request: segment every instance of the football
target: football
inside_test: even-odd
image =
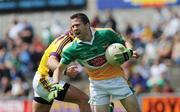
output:
[[[119,65],[123,64],[124,60],[123,62],[123,58],[122,61],[117,61],[115,55],[121,55],[121,53],[123,57],[123,53],[126,52],[127,48],[123,45],[119,43],[114,43],[109,46],[108,47],[106,50],[105,55],[106,58],[108,63],[112,65]]]

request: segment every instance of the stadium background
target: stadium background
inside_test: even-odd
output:
[[[69,23],[69,16],[75,12],[83,12],[87,14],[92,22],[92,26],[101,27],[111,27],[118,32],[122,33],[128,41],[130,41],[138,52],[142,54],[141,58],[137,60],[131,60],[123,65],[123,67],[129,77],[133,87],[134,87],[138,96],[138,100],[143,111],[144,112],[180,112],[180,98],[179,96],[180,88],[179,78],[180,72],[179,68],[180,62],[180,1],[178,0],[113,0],[43,0],[38,2],[38,0],[0,0],[0,79],[0,112],[31,112],[31,104],[33,93],[31,83],[34,73],[35,72],[42,54],[45,49],[53,39],[68,29]],[[73,79],[64,76],[63,79],[73,84],[88,94],[88,79],[84,72],[77,77]],[[78,109],[76,105],[59,102],[55,102],[52,109],[52,112],[78,112]],[[115,112],[124,112],[123,108],[116,100],[115,103]]]

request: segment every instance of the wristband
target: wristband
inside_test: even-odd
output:
[[[133,50],[131,49],[127,49],[127,52],[123,53],[123,56],[126,62],[128,60],[132,57],[133,54]]]

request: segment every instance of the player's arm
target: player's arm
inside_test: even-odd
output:
[[[64,75],[68,75],[68,76],[73,78],[74,77],[79,73],[78,69],[77,71],[78,67],[74,65],[70,65],[72,66],[69,66],[65,69],[63,73]],[[59,61],[58,57],[51,55],[48,60],[47,64],[50,70],[51,69],[53,71],[56,69],[59,63],[58,59]]]
[[[58,92],[62,90],[64,90],[64,89],[59,83],[60,77],[63,72],[63,71],[66,67],[66,65],[58,64],[56,69],[55,70],[53,74],[53,83],[50,84],[48,97],[49,101],[51,101],[55,98],[58,97]]]
[[[71,59],[71,55],[66,55],[70,53],[69,52],[67,49],[67,52],[63,52],[62,55],[62,57],[60,63],[57,64],[57,66],[54,71],[53,76],[53,84],[51,85],[51,89],[49,94],[48,97],[50,100],[50,101],[58,96],[57,93],[58,95],[58,91],[64,90],[62,89],[64,88],[59,85],[60,78],[64,72],[64,71],[67,67],[68,64],[72,61]]]
[[[53,80],[55,83],[59,82],[60,78],[60,77],[63,73],[66,68],[67,68],[68,64],[70,64],[72,61],[72,56],[69,50],[67,49],[63,51],[61,61],[60,59],[60,63],[57,64],[57,68],[55,70],[53,74]]]
[[[53,71],[56,69],[59,63],[59,62],[56,56],[51,55],[48,59],[47,66],[48,64],[49,69],[51,69]]]
[[[108,31],[108,35],[111,35],[109,37],[111,37],[112,43],[120,43],[123,44],[126,48],[129,48],[127,49],[127,52],[132,52],[132,55],[129,56],[130,59],[132,57],[132,58],[137,58],[139,55],[136,53],[137,52],[132,49],[132,45],[128,41],[125,40],[124,36],[121,35],[116,33],[115,31],[111,30]],[[128,53],[128,54],[131,54],[131,53]]]
[[[57,71],[54,71],[54,75],[56,76],[53,76],[55,80],[56,81],[60,79],[59,74],[63,74],[65,69],[66,72],[67,70],[66,74],[67,72],[67,75],[72,73],[73,74],[77,73],[73,71],[77,70],[75,68],[77,67],[70,67],[68,70],[67,67],[73,60],[74,62],[74,57],[76,57],[74,51],[71,49],[74,49],[72,45],[71,47],[71,44],[67,44],[63,49],[61,55],[61,59],[59,64],[56,65],[58,65],[56,69],[55,70]]]
[[[133,58],[138,58],[139,56],[139,54],[135,51],[137,50],[133,50],[133,47],[131,43],[127,41],[125,41],[125,47],[129,48],[127,49],[132,49],[133,51],[132,59]]]
[[[60,77],[63,73],[63,72],[67,67],[67,65],[62,63],[59,63],[57,66],[57,67],[54,72],[53,75],[53,79],[54,83],[58,83],[60,79]]]
[[[52,70],[53,72],[57,67],[57,66],[59,63],[60,58],[61,58],[60,54],[62,51],[63,45],[67,45],[65,44],[67,43],[63,42],[63,39],[65,39],[64,35],[61,36],[57,38],[57,39],[52,42],[49,56],[47,62],[47,64],[48,68]]]
[[[131,43],[125,40],[125,37],[121,35],[116,33],[115,31],[111,30],[110,34],[111,34],[114,42],[123,44],[124,46],[130,50],[132,50],[133,52],[132,58],[138,58],[139,56],[139,54],[134,50],[133,49],[133,47]]]
[[[130,49],[134,48],[133,47],[131,43],[127,41],[125,41],[125,47],[129,48]]]
[[[64,90],[64,88],[59,84],[60,78],[60,77],[63,73],[64,69],[68,66],[65,64],[59,63],[57,66],[57,67],[54,72],[53,75],[53,83],[51,83],[48,96],[49,101],[51,101],[55,98],[58,97],[58,92],[62,90]]]

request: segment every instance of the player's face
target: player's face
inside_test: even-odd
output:
[[[80,39],[82,39],[86,37],[87,33],[88,25],[86,25],[80,20],[82,19],[76,18],[75,18],[71,20],[71,28],[74,33],[74,35]]]

